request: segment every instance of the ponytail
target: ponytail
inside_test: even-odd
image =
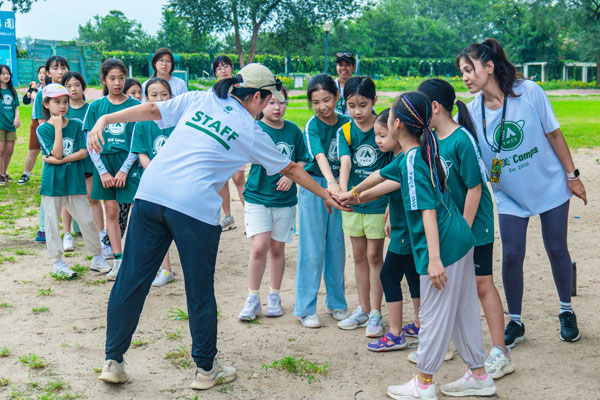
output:
[[[458,111],[457,117],[458,123],[464,127],[474,139],[477,144],[478,140],[475,125],[472,119],[465,103],[457,99],[456,104]]]
[[[520,74],[518,74],[516,68],[508,59],[500,43],[496,39],[488,38],[481,43],[473,43],[465,48],[455,59],[455,65],[460,71],[460,61],[463,60],[469,64],[474,68],[473,60],[478,60],[481,64],[485,64],[491,61],[494,65],[494,76],[502,92],[505,96],[518,97],[513,88],[514,84],[520,82]]]
[[[243,83],[243,77],[239,74],[234,77],[230,78],[222,79],[216,82],[213,86],[213,90],[217,96],[222,99],[227,99],[231,94],[243,101],[249,96],[253,96],[256,92],[260,92],[261,99],[265,99],[272,94],[271,91],[264,89],[235,87],[235,85],[239,83]]]

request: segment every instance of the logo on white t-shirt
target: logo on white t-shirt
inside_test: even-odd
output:
[[[445,178],[448,179],[449,177],[450,170],[453,164],[452,163],[450,160],[446,161],[441,155],[440,157],[440,161],[443,168],[445,172]]]
[[[11,105],[13,101],[13,97],[9,94],[5,94],[2,100],[4,105],[9,106]]]
[[[335,138],[330,141],[329,146],[327,157],[329,161],[334,162],[338,161],[339,157],[338,156],[338,152],[337,139]]]
[[[107,125],[106,129],[110,134],[115,135],[120,135],[124,133],[125,132],[126,124],[128,123],[114,123],[116,124],[111,124]]]
[[[166,136],[162,135],[160,136],[159,136],[154,140],[153,147],[153,151],[154,155],[158,154],[158,153],[164,145],[166,142],[168,138]]]
[[[356,164],[361,167],[368,167],[372,165],[376,162],[377,158],[377,150],[369,145],[361,145],[358,149],[354,155],[354,159]]]
[[[523,129],[525,121],[521,120],[516,122],[510,121],[505,121],[504,133],[502,141],[502,150],[506,150],[509,151],[514,150],[520,146],[523,141],[524,136]],[[501,124],[499,124],[494,131],[493,139],[494,137],[494,144],[497,148],[499,142],[500,136],[500,132]]]
[[[280,152],[282,154],[291,160],[293,155],[294,147],[293,145],[289,145],[288,143],[284,142],[279,142],[275,145]]]
[[[65,157],[71,155],[73,152],[74,144],[74,140],[71,138],[63,138],[63,157]]]

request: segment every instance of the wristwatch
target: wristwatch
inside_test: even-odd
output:
[[[576,169],[571,173],[567,173],[567,176],[569,180],[574,180],[579,179],[580,173],[581,172],[577,169]]]

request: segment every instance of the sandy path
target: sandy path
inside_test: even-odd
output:
[[[12,352],[7,358],[0,358],[0,377],[9,379],[8,386],[0,387],[0,398],[9,398],[11,393],[20,391],[26,399],[41,393],[28,386],[29,382],[44,383],[57,378],[64,379],[72,388],[67,392],[91,399],[177,399],[194,398],[195,392],[188,388],[194,370],[176,369],[164,355],[182,345],[189,347],[191,342],[186,321],[175,321],[168,318],[171,307],[185,308],[184,285],[175,247],[171,249],[177,275],[175,283],[151,290],[134,339],[142,339],[149,344],[130,349],[126,356],[130,382],[120,386],[111,386],[98,381],[94,369],[102,366],[105,334],[106,305],[112,283],[91,284],[102,277],[90,271],[82,280],[61,283],[53,280],[48,276],[51,266],[44,246],[35,245],[29,237],[1,237],[0,244],[5,256],[13,247],[29,250],[33,255],[15,256],[16,261],[0,264],[0,303],[10,303],[13,308],[0,308],[0,349],[5,346]],[[216,276],[216,295],[220,311],[218,344],[222,361],[238,368],[239,378],[231,384],[198,394],[202,399],[384,399],[387,385],[407,381],[415,372],[415,367],[406,361],[407,351],[379,354],[367,352],[364,330],[340,331],[324,309],[324,288],[319,297],[318,311],[324,326],[317,330],[303,329],[293,315],[294,278],[297,239],[287,247],[287,268],[282,290],[285,316],[275,319],[260,318],[258,324],[240,323],[236,317],[246,297],[246,269],[249,245],[242,228],[243,214],[239,201],[234,201],[232,208],[239,228],[222,234]],[[600,391],[600,319],[597,314],[600,283],[597,273],[598,222],[600,215],[600,177],[596,150],[580,150],[575,155],[575,160],[582,173],[590,201],[586,208],[578,199],[571,203],[569,243],[571,253],[578,266],[578,296],[573,299],[583,337],[578,343],[564,343],[559,340],[558,301],[546,255],[541,240],[539,218],[532,218],[529,231],[523,316],[527,329],[526,340],[513,351],[513,358],[517,372],[497,382],[499,399],[570,399],[597,398]],[[329,373],[313,383],[284,371],[266,371],[260,366],[286,356],[303,357],[321,364],[329,361]],[[349,240],[346,240],[346,290],[349,307],[356,307],[357,299]],[[444,364],[435,380],[444,383],[462,376],[465,367],[457,356]],[[32,352],[44,357],[52,364],[44,370],[29,370],[18,361],[18,357]],[[494,262],[496,282],[501,289],[500,262],[500,243],[496,240]],[[84,250],[79,249],[69,262],[87,264]],[[183,329],[182,340],[169,340],[164,332]],[[49,297],[38,297],[38,289],[52,287],[54,294]],[[32,307],[49,306],[49,312],[34,315]],[[484,343],[489,350],[490,341],[484,319]],[[412,319],[412,307],[405,307],[405,319]],[[263,302],[268,288],[268,273],[263,284]],[[36,216],[17,224],[35,224]],[[78,236],[76,243],[82,247],[82,239]],[[230,192],[237,198],[233,185]],[[384,321],[388,320],[384,306]]]

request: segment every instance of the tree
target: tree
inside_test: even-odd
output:
[[[206,32],[190,29],[189,23],[185,19],[178,17],[174,10],[164,6],[162,13],[161,27],[157,35],[158,42],[160,46],[169,48],[174,52],[179,52],[190,53],[197,52],[208,45],[210,37]]]
[[[12,4],[11,9],[16,12],[18,11],[22,13],[26,13],[30,11],[33,3],[38,0],[9,0],[11,1],[0,0],[0,7],[6,3],[10,3]]]
[[[297,20],[299,16],[303,16],[302,20],[309,20],[314,24],[319,24],[328,19],[333,21],[356,10],[358,4],[357,0],[170,0],[168,6],[180,17],[185,19],[196,33],[229,32],[232,28],[235,41],[235,45],[241,68],[246,62],[244,55],[243,37],[244,33],[250,33],[250,39],[247,62],[251,64],[256,53],[258,38],[260,31],[278,31],[283,21]]]
[[[600,0],[568,0],[567,5],[572,12],[573,16],[571,28],[577,41],[578,52],[582,58],[587,58],[593,60],[597,63],[596,72],[596,78],[597,86],[600,86]]]
[[[78,40],[94,43],[99,43],[102,50],[138,51],[143,52],[153,51],[157,45],[155,38],[143,31],[140,23],[135,20],[128,20],[123,12],[116,10],[111,10],[107,15],[103,17],[99,15],[94,16],[92,20],[88,21],[85,25],[79,25],[79,36]]]

